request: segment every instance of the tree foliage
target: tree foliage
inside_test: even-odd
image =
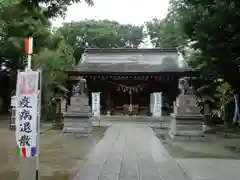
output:
[[[37,10],[42,12],[45,17],[50,18],[56,17],[59,16],[65,16],[66,11],[68,6],[72,5],[74,3],[79,3],[83,1],[79,0],[19,0],[21,1],[21,5],[27,8],[28,9],[37,9]],[[91,6],[93,5],[93,0],[84,0],[85,2],[86,3]]]
[[[184,0],[183,2],[186,8],[185,9],[183,20],[183,26],[185,34],[191,39],[194,43],[193,47],[201,51],[202,60],[206,62],[205,68],[215,69],[216,73],[215,76],[222,76],[234,89],[239,91],[239,84],[240,80],[239,75],[239,60],[240,55],[239,51],[240,45],[239,43],[240,39],[240,26],[237,20],[238,20],[240,16],[239,12],[240,2],[237,0],[233,0],[229,1],[225,0],[200,1]]]
[[[49,119],[53,118],[54,114],[52,114],[54,109],[54,96],[55,98],[54,90],[56,87],[56,85],[63,85],[63,87],[65,83],[67,78],[67,74],[63,72],[67,69],[71,70],[73,67],[75,63],[74,62],[75,60],[73,56],[73,51],[72,47],[66,44],[65,40],[61,40],[58,45],[56,49],[52,50],[46,48],[42,49],[41,50],[38,54],[34,55],[33,60],[33,65],[34,69],[41,69],[42,71],[42,77],[43,81],[42,86],[42,91],[44,92],[42,95],[42,102],[44,106],[42,106],[43,114],[45,119]]]
[[[136,48],[142,41],[144,36],[143,31],[143,26],[136,26],[128,24],[121,24],[115,21],[103,20],[95,21],[97,20],[85,20],[85,21],[66,23],[61,27],[57,31],[57,33],[61,34],[66,40],[68,44],[74,48],[74,56],[77,61],[79,60],[85,48],[124,48],[122,47],[129,48]]]
[[[240,92],[239,64],[240,56],[239,50],[240,46],[240,25],[238,22],[240,15],[239,11],[240,1],[236,0],[211,0],[207,1],[203,0],[202,1],[196,0],[171,0],[170,3],[168,14],[163,20],[157,20],[155,19],[148,23],[148,29],[152,39],[155,43],[157,47],[176,47],[183,46],[184,48],[189,47],[193,50],[188,55],[189,64],[196,68],[216,78],[222,78],[228,82],[234,89]]]
[[[167,48],[171,48],[175,47],[182,48],[186,45],[187,41],[187,39],[183,31],[182,26],[182,15],[183,9],[182,5],[181,0],[170,0],[170,3],[167,16],[163,19],[156,19],[156,18],[148,22],[147,23],[148,32],[152,40],[152,42],[156,47]]]

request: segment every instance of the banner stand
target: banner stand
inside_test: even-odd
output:
[[[36,72],[31,69],[31,57],[33,50],[33,37],[29,37],[25,39],[25,52],[27,55],[27,65],[24,72],[20,72],[18,69],[17,85],[16,100],[16,117],[15,121],[16,129],[16,140],[18,147],[18,152],[25,156],[20,156],[20,166],[18,180],[39,180],[39,167],[40,133],[41,103],[42,71],[38,69]],[[22,106],[20,101],[20,97],[25,99],[28,98],[29,102],[28,101],[29,106]],[[26,141],[20,141],[19,143],[19,139],[23,140],[23,137],[30,137],[33,139],[26,144]],[[24,119],[20,121],[21,115],[24,111],[28,111],[29,115],[25,114]],[[35,85],[33,80],[35,77]],[[26,132],[26,126],[28,124],[27,130]],[[25,142],[24,146],[23,142]]]
[[[153,99],[152,115],[156,117],[161,117],[162,115],[162,92],[154,92],[153,95],[152,99]]]
[[[93,117],[95,117],[98,121],[100,127],[100,92],[95,92],[93,93],[92,94],[92,109]]]

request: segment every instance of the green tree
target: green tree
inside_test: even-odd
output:
[[[65,16],[66,11],[68,6],[72,5],[74,3],[79,3],[83,1],[79,0],[19,0],[21,1],[21,5],[27,8],[28,9],[37,9],[37,10],[42,12],[45,17],[49,18],[53,18],[59,16]],[[85,2],[86,3],[91,6],[93,5],[93,0],[84,0]]]
[[[42,71],[42,80],[43,78],[42,85],[42,105],[43,103],[42,110],[43,118],[46,119],[54,119],[55,111],[54,97],[55,97],[54,91],[55,87],[60,85],[65,86],[65,85],[67,78],[67,74],[63,73],[66,69],[71,70],[75,64],[75,60],[73,56],[73,51],[72,47],[66,44],[65,40],[61,40],[55,50],[50,50],[46,48],[42,49],[39,53],[33,56],[33,65],[34,69],[41,69]]]
[[[236,0],[227,1],[227,0],[204,1],[192,0],[182,0],[182,5],[184,8],[184,13],[182,13],[183,19],[182,18],[183,28],[184,32],[190,40],[194,43],[193,45],[194,49],[200,51],[201,59],[200,63],[205,63],[204,69],[214,70],[216,78],[220,77],[227,81],[232,87],[234,89],[240,92],[239,64],[240,56],[239,47],[240,49],[240,26],[238,22],[239,17],[239,13],[240,1]]]
[[[177,47],[182,48],[187,45],[187,39],[183,31],[182,26],[182,15],[183,11],[181,0],[170,0],[170,3],[167,16],[163,19],[161,20],[157,19],[153,19],[152,21],[147,22],[147,24],[148,32],[151,38],[152,42],[156,47],[167,48]]]
[[[1,36],[0,53],[0,57],[4,57],[6,59],[10,59],[12,63],[9,63],[11,69],[15,70],[23,67],[26,56],[24,50],[24,38],[30,36],[34,36],[34,53],[38,52],[40,47],[44,46],[50,34],[49,27],[50,29],[50,24],[47,18],[43,16],[41,12],[34,10],[27,10],[21,5],[19,1],[15,0],[14,3],[9,4],[5,3],[2,7],[0,12],[1,22]]]
[[[51,17],[64,16],[67,7],[73,3],[77,3],[81,1],[77,0],[64,0],[60,1],[46,0],[1,0],[0,13],[0,64],[4,62],[4,59],[10,59],[10,68],[15,70],[24,66],[23,62],[26,57],[24,50],[24,38],[30,36],[34,37],[34,53],[38,53],[40,47],[53,46],[51,38],[50,24],[49,19]],[[85,0],[86,4],[93,5],[93,0]],[[54,44],[57,45],[57,43]]]
[[[94,48],[124,48],[122,47],[131,48],[135,48],[141,43],[143,39],[143,35],[142,26],[136,26],[128,24],[121,24],[115,21],[103,20],[98,21],[94,20],[85,20],[85,21],[66,23],[56,31],[64,37],[69,45],[73,47],[74,51],[74,56],[77,62],[79,60],[85,48],[89,47]]]

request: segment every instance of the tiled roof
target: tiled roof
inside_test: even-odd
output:
[[[187,64],[180,54],[179,55],[176,49],[87,49],[83,55],[80,63],[76,66],[76,71],[83,72],[178,72],[191,71]]]

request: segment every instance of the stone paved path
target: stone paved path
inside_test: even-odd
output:
[[[141,124],[131,124],[113,124],[107,131],[105,135],[90,154],[84,167],[81,168],[77,176],[74,180],[190,180],[187,176],[177,164],[168,154],[161,143],[155,135],[151,128],[147,125]]]

